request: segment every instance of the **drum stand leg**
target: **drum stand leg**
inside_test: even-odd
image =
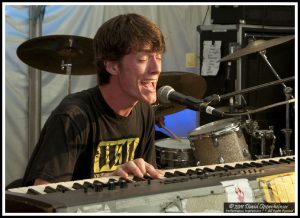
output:
[[[290,149],[290,137],[292,133],[292,130],[290,128],[289,116],[290,110],[288,102],[286,105],[286,128],[281,130],[285,135],[285,149],[283,151],[283,155],[286,156],[293,155],[293,150]],[[290,100],[291,98],[291,90],[293,90],[289,87],[286,87],[285,90],[286,100]]]
[[[281,130],[285,135],[285,148],[281,153],[281,155],[292,155],[293,153],[293,152],[290,148],[290,138],[292,131],[290,128],[290,113],[289,103],[287,103],[286,106],[286,128]],[[277,79],[281,79],[277,72],[275,70],[270,63],[267,58],[265,49],[259,52],[259,53],[264,60],[267,64],[276,77]],[[286,100],[294,99],[292,92],[293,89],[291,87],[287,87],[284,82],[282,85],[284,89],[284,93],[286,97]]]

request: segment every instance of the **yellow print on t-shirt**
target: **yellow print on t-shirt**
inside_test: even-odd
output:
[[[113,141],[103,141],[98,144],[97,151],[94,160],[94,174],[96,178],[98,173],[99,174],[103,172],[107,172],[116,170],[118,166],[129,161],[134,159],[135,149],[136,151],[137,146],[139,143],[139,138],[128,138],[130,139],[125,139]]]

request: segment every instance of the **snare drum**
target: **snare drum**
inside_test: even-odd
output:
[[[164,138],[166,139],[161,139],[156,141],[155,143],[156,147],[156,152],[157,164],[158,168],[165,169],[178,168],[195,166],[196,165],[196,161],[194,157],[193,152],[191,148],[189,140],[186,138],[179,138],[179,140],[174,139],[170,138]]]
[[[206,124],[197,128],[190,133],[189,136],[190,143],[194,153],[195,159],[199,161],[199,165],[219,164],[224,163],[237,162],[246,160],[250,160],[250,155],[248,150],[248,146],[245,140],[241,127],[240,121],[234,118],[228,118],[230,119],[225,119]]]

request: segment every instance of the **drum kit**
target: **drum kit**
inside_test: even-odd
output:
[[[272,150],[268,156],[265,147],[265,140],[271,138],[274,142],[276,138],[272,129],[266,130],[259,130],[257,122],[250,120],[243,122],[240,115],[235,117],[223,119],[200,126],[189,133],[189,136],[185,138],[179,138],[167,128],[161,120],[156,124],[170,133],[172,137],[156,140],[155,144],[157,157],[157,163],[160,168],[175,168],[224,163],[236,162],[251,159],[247,144],[244,137],[244,133],[243,128],[250,136],[262,139],[261,154],[255,155],[256,158],[264,158],[272,156]],[[94,62],[93,47],[93,40],[89,38],[70,35],[50,35],[34,38],[29,40],[20,45],[17,50],[17,55],[23,62],[32,67],[41,70],[58,74],[64,74],[69,76],[69,80],[67,89],[69,94],[71,85],[70,83],[72,75],[83,75],[96,74],[96,67]],[[194,73],[184,72],[162,72],[157,85],[157,90],[161,87],[167,85],[172,87],[179,92],[185,95],[198,99],[203,99],[207,85],[204,78]],[[285,36],[265,41],[261,40],[257,40],[238,50],[220,59],[220,62],[230,60],[234,60],[251,53],[259,52],[279,80],[280,78],[266,58],[265,49],[294,39],[294,36]],[[179,104],[169,103],[163,103],[158,100],[153,106],[156,117],[163,117],[181,111],[187,107]],[[285,87],[287,99],[293,98],[290,88],[281,83]],[[289,155],[292,153],[288,143],[284,154]],[[285,131],[287,139],[290,136],[291,132],[288,125]]]

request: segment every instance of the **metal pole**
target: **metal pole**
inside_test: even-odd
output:
[[[31,67],[29,67],[28,72],[29,81],[28,106],[28,159],[29,159],[36,144],[38,140],[41,128],[41,71]],[[43,16],[44,6],[29,6],[29,38],[32,38],[40,36],[42,32],[42,22]]]

